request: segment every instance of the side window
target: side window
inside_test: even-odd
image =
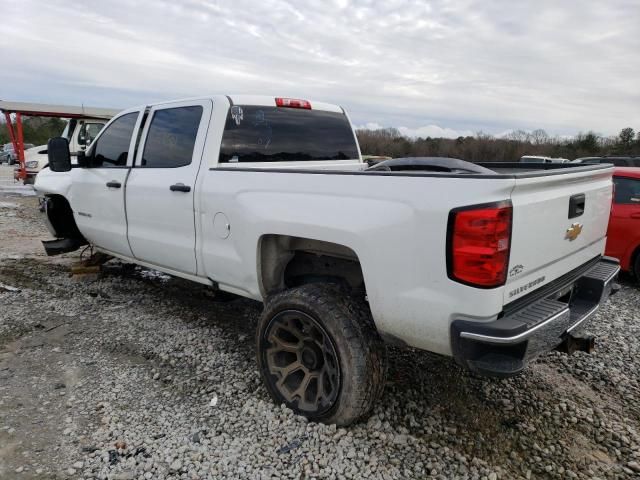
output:
[[[130,142],[138,115],[138,112],[132,112],[117,119],[111,124],[107,128],[94,144],[90,157],[93,167],[122,167],[126,166],[127,159]]]
[[[620,177],[614,177],[615,191],[614,203],[619,204],[629,204],[640,205],[640,179],[635,179]]]
[[[197,134],[203,111],[202,106],[186,106],[159,110],[154,113],[150,123],[142,157],[142,168],[173,168],[185,166],[191,163]]]

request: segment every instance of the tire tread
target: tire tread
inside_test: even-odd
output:
[[[327,417],[311,418],[322,422],[346,425],[361,420],[367,416],[383,393],[386,375],[386,348],[376,329],[368,306],[364,299],[354,298],[343,286],[332,284],[314,284],[305,285],[278,293],[267,300],[257,331],[258,359],[263,380],[266,381],[260,350],[262,332],[275,314],[291,306],[306,307],[307,312],[322,323],[338,345],[344,339],[355,354],[350,356],[353,372],[342,372],[343,380],[343,390],[334,409],[330,411]],[[345,376],[354,377],[356,381],[347,384]],[[273,392],[268,388],[270,394],[277,401]],[[320,311],[325,318],[318,318]],[[336,326],[341,329],[336,333]],[[345,383],[347,388],[345,399]]]

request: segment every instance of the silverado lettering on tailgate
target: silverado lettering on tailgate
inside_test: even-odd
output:
[[[510,298],[520,294],[544,282],[546,278],[547,277],[543,276],[514,289],[509,292],[509,296]]]

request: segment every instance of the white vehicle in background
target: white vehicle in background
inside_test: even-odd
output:
[[[520,162],[525,163],[569,163],[571,160],[563,158],[557,157],[553,157],[530,155],[525,155],[520,158]]]
[[[75,157],[78,151],[84,151],[90,144],[110,118],[99,119],[93,118],[73,118],[68,121],[61,136],[69,140],[71,155]],[[46,144],[40,146],[32,147],[25,150],[25,165],[27,177],[24,181],[25,184],[33,184],[36,176],[48,163],[47,148]],[[18,179],[18,166],[14,170],[14,179]]]
[[[455,358],[459,364],[481,374],[506,377],[520,373],[535,356],[555,348],[590,351],[594,343],[583,327],[614,289],[619,262],[603,257],[612,195],[612,166],[587,165],[479,164],[443,158],[396,158],[369,166],[362,159],[353,128],[344,110],[337,105],[290,98],[222,95],[133,107],[120,113],[101,131],[86,152],[78,152],[78,166],[72,168],[67,138],[49,140],[49,166],[37,176],[35,188],[44,198],[46,222],[55,239],[43,242],[48,255],[73,251],[88,243],[104,254],[265,303],[256,333],[258,370],[272,399],[313,420],[346,425],[367,415],[383,392],[386,368],[385,343],[422,349]]]

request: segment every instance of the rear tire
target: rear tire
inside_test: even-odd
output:
[[[635,277],[636,282],[640,284],[640,251],[636,253],[635,258],[633,269],[633,273]]]
[[[331,284],[308,284],[276,294],[267,301],[257,329],[257,355],[259,369],[265,386],[275,402],[286,406],[314,421],[340,425],[347,425],[366,417],[383,392],[386,373],[386,349],[376,330],[367,304],[352,297],[344,287]]]

